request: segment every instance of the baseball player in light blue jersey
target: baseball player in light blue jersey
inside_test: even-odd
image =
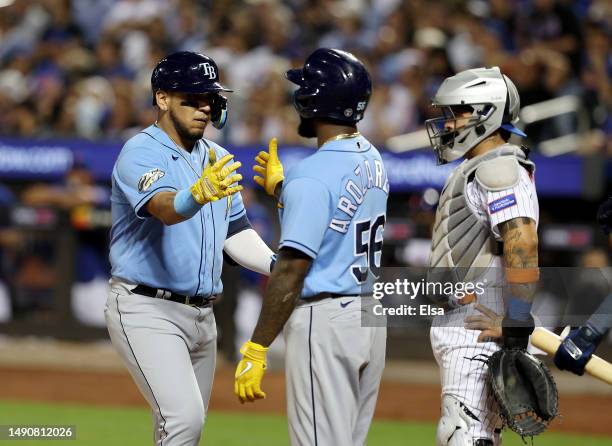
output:
[[[221,147],[201,137],[209,121],[217,128],[223,127],[226,114],[226,100],[219,92],[228,91],[219,83],[217,65],[209,58],[197,53],[181,52],[169,55],[158,64],[152,75],[153,100],[158,109],[158,121],[126,142],[116,162],[112,176],[112,220],[110,258],[112,267],[111,290],[105,312],[110,337],[138,387],[151,407],[154,427],[154,444],[159,446],[198,445],[211,391],[216,357],[216,326],[211,304],[223,288],[220,278],[224,251],[242,266],[269,275],[273,253],[250,227],[237,184],[243,178],[235,171],[240,165]]]
[[[259,152],[254,169],[260,176],[255,179],[268,193],[279,198],[281,233],[279,257],[267,288],[258,322],[251,339],[241,349],[243,357],[236,369],[235,392],[242,403],[266,397],[260,384],[266,367],[266,350],[282,329],[286,344],[287,407],[290,437],[292,445],[364,445],[373,415],[385,359],[386,327],[362,327],[362,313],[374,301],[371,295],[374,279],[380,273],[382,241],[388,193],[387,175],[379,151],[357,131],[356,124],[363,116],[371,91],[371,79],[362,63],[349,53],[321,48],[309,56],[303,69],[290,70],[286,77],[299,86],[294,95],[294,102],[301,118],[299,132],[303,137],[317,137],[319,150],[292,169],[285,178],[277,155],[276,140],[272,139],[268,152]]]

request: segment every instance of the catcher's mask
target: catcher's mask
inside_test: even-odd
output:
[[[436,155],[438,164],[443,164],[452,159],[445,152],[454,148],[455,144],[459,145],[464,143],[470,134],[470,130],[473,129],[477,135],[485,133],[482,124],[492,117],[497,108],[494,104],[481,104],[439,106],[442,116],[426,120],[426,129],[432,146]],[[472,114],[465,117],[465,112],[469,112]]]
[[[471,149],[500,128],[523,137],[527,136],[514,125],[519,121],[520,99],[516,87],[508,77],[502,74],[498,67],[491,68],[478,68],[464,71],[445,79],[432,100],[432,106],[441,110],[444,116],[427,120],[426,126],[430,140],[440,164],[453,161],[462,157]],[[459,106],[461,110],[468,106],[471,113],[467,122],[455,112]]]

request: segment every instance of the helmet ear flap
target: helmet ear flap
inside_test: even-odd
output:
[[[293,98],[293,102],[296,109],[300,115],[305,118],[312,118],[318,110],[318,103],[317,99],[316,90],[311,89],[307,87],[301,87],[294,91]]]
[[[223,128],[227,120],[227,98],[220,94],[212,95],[211,106],[211,121],[214,127],[220,130]]]

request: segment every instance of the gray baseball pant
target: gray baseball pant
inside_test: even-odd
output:
[[[386,326],[362,327],[362,307],[375,302],[372,298],[347,297],[333,299],[329,298],[311,303],[304,301],[295,309],[284,327],[284,335],[286,343],[286,357],[285,366],[287,393],[287,407],[290,440],[293,446],[364,446],[374,412],[381,378],[385,362],[386,342]]]
[[[199,444],[211,392],[216,360],[216,326],[212,308],[201,308],[131,293],[133,286],[113,279],[110,293],[105,310],[105,316],[111,340],[142,394],[151,407],[154,429],[154,445],[159,446],[195,446]]]

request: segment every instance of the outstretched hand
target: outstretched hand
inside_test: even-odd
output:
[[[191,192],[196,202],[200,204],[204,204],[208,202],[215,201],[240,191],[243,187],[237,183],[242,180],[242,175],[233,173],[242,166],[240,162],[235,162],[226,167],[226,166],[235,156],[228,154],[217,161],[215,151],[211,148],[209,152],[209,161],[200,178],[191,187]],[[235,182],[236,186],[232,186]]]
[[[276,188],[281,184],[284,179],[284,172],[283,167],[278,157],[277,148],[277,138],[272,138],[269,143],[268,152],[260,151],[254,160],[258,163],[252,168],[258,175],[254,176],[254,181],[264,189],[268,195],[278,198],[279,190]]]

